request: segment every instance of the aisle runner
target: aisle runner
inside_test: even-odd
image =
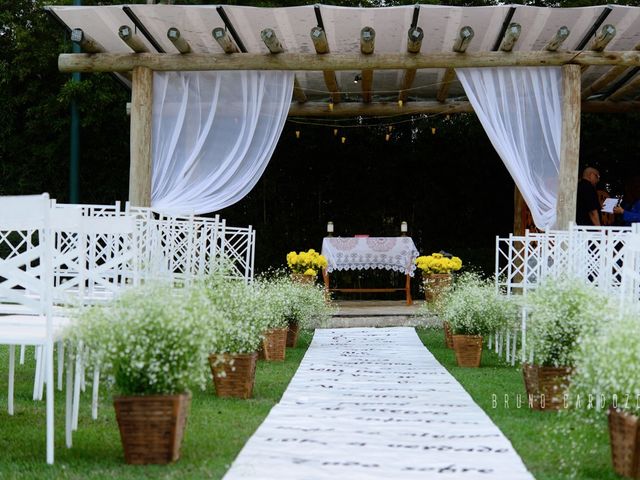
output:
[[[312,344],[279,404],[273,408],[265,421],[247,443],[227,474],[224,480],[245,479],[311,480],[318,479],[477,479],[506,480],[533,479],[509,442],[454,378],[445,370],[422,344],[412,328],[354,329],[316,330]]]

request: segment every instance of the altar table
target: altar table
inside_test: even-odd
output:
[[[323,239],[322,250],[322,255],[326,257],[328,264],[327,268],[323,270],[323,275],[325,286],[329,291],[354,292],[386,292],[405,291],[408,306],[412,303],[410,289],[410,279],[414,274],[416,268],[415,261],[419,254],[412,239],[405,236],[403,237],[327,237]],[[329,274],[334,271],[347,270],[367,270],[369,269],[383,269],[405,273],[405,286],[401,288],[329,288]]]

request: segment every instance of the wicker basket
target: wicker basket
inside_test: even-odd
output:
[[[452,276],[449,272],[444,274],[423,274],[423,285],[425,293],[425,298],[427,302],[434,302],[441,295],[443,291],[451,286]]]
[[[455,352],[456,360],[459,367],[472,367],[476,368],[480,366],[482,351],[483,336],[461,335],[453,335],[453,348]]]
[[[286,347],[296,348],[299,334],[299,322],[293,321],[294,322],[289,322],[288,326],[286,343]]]
[[[124,451],[125,461],[129,464],[164,464],[176,461],[180,455],[180,449],[192,396],[186,393],[178,395],[126,396],[114,397],[114,405]]]
[[[209,359],[210,365],[217,397],[227,397],[247,399],[252,397],[255,380],[256,365],[258,354],[254,353],[251,354],[210,354]]]
[[[530,406],[535,410],[541,410],[556,411],[565,407],[565,395],[569,382],[569,377],[571,373],[571,368],[567,367],[552,367],[523,364],[523,373],[525,385]]]
[[[636,416],[611,408],[609,411],[609,428],[611,447],[612,460],[614,471],[620,475],[636,479],[640,479],[640,419]]]
[[[303,284],[314,284],[316,279],[316,275],[306,275],[298,273],[291,273],[290,278],[295,282]]]
[[[279,328],[277,329],[271,329],[265,332],[262,344],[264,359],[268,361],[284,361],[286,352],[287,328]]]
[[[447,348],[453,349],[453,335],[449,322],[445,321],[443,323],[445,340],[445,344]]]

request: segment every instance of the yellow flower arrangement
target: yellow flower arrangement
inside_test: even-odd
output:
[[[439,274],[450,273],[459,270],[462,266],[462,260],[458,257],[453,257],[449,258],[441,253],[434,253],[428,256],[420,256],[415,261],[417,267],[421,270],[423,274]]]
[[[300,252],[298,253],[294,251],[288,253],[286,257],[287,263],[292,272],[312,276],[316,276],[319,270],[327,267],[327,261],[325,257],[317,252],[313,249],[311,249],[306,252]]]

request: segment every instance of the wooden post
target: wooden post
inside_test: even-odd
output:
[[[153,82],[153,70],[146,67],[137,67],[133,68],[132,83],[131,119],[130,136],[130,162],[129,199],[132,206],[150,207],[151,201],[151,190],[152,124]]]
[[[562,69],[562,83],[563,87],[562,106],[562,130],[560,154],[560,161],[557,204],[556,209],[556,223],[555,228],[565,230],[569,228],[570,222],[575,221],[576,209],[579,160],[581,98],[581,67],[576,65],[564,65]]]

